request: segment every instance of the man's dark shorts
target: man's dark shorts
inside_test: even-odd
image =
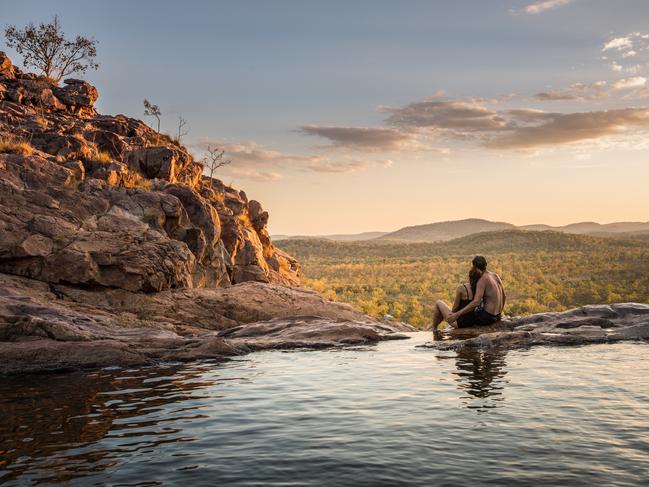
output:
[[[487,326],[493,324],[501,319],[501,314],[493,315],[482,308],[478,307],[472,312],[458,318],[457,322],[458,324],[458,328],[463,328],[477,326]]]

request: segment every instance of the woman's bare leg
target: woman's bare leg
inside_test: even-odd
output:
[[[434,328],[438,326],[441,322],[445,320],[447,316],[451,314],[452,312],[449,306],[442,300],[436,301],[436,305],[433,318],[433,323],[432,327]]]

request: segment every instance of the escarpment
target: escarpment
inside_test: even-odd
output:
[[[18,69],[0,52],[0,374],[47,371],[220,357],[262,349],[350,345],[404,337],[397,332],[412,329],[406,325],[381,323],[346,305],[327,300],[312,291],[300,288],[300,263],[273,245],[267,230],[269,215],[258,201],[248,199],[245,193],[203,174],[203,168],[179,142],[156,132],[141,121],[121,115],[111,116],[96,113],[97,90],[84,80],[65,80],[62,87]]]
[[[122,289],[134,292],[154,292],[177,288],[219,288],[247,281],[258,281],[292,286],[299,285],[300,267],[296,260],[273,246],[267,231],[268,214],[257,201],[248,199],[245,193],[203,175],[203,168],[180,143],[155,131],[139,120],[120,115],[112,116],[98,114],[93,106],[99,96],[96,88],[84,81],[69,78],[59,87],[44,79],[16,68],[4,53],[0,53],[0,139],[4,142],[0,160],[0,272],[18,275],[50,283],[64,283],[92,288],[101,287]]]

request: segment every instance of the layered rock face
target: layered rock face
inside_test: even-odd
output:
[[[203,176],[203,167],[176,141],[157,133],[142,122],[122,115],[108,116],[97,114],[94,104],[98,97],[97,89],[85,81],[68,79],[61,88],[34,75],[21,72],[0,52],[0,140],[7,142],[27,142],[33,149],[23,149],[16,154],[0,154],[0,272],[15,274],[51,283],[65,283],[88,287],[116,288],[138,292],[153,292],[176,288],[211,288],[252,281],[299,285],[300,269],[297,261],[273,246],[266,228],[268,214],[257,201],[249,200],[245,193]]]
[[[249,200],[245,193],[203,175],[203,169],[180,143],[125,115],[106,116],[96,113],[97,90],[85,81],[67,79],[62,87],[18,69],[0,52],[0,374],[153,363],[157,361],[221,357],[260,349],[333,346],[403,337],[397,331],[413,329],[405,325],[385,325],[345,305],[328,301],[314,292],[299,288],[300,266],[295,259],[273,246],[267,230],[268,214],[257,201]]]

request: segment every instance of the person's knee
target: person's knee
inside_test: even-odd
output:
[[[437,300],[436,302],[436,306],[439,307],[442,305],[446,305],[445,304],[443,300]]]

